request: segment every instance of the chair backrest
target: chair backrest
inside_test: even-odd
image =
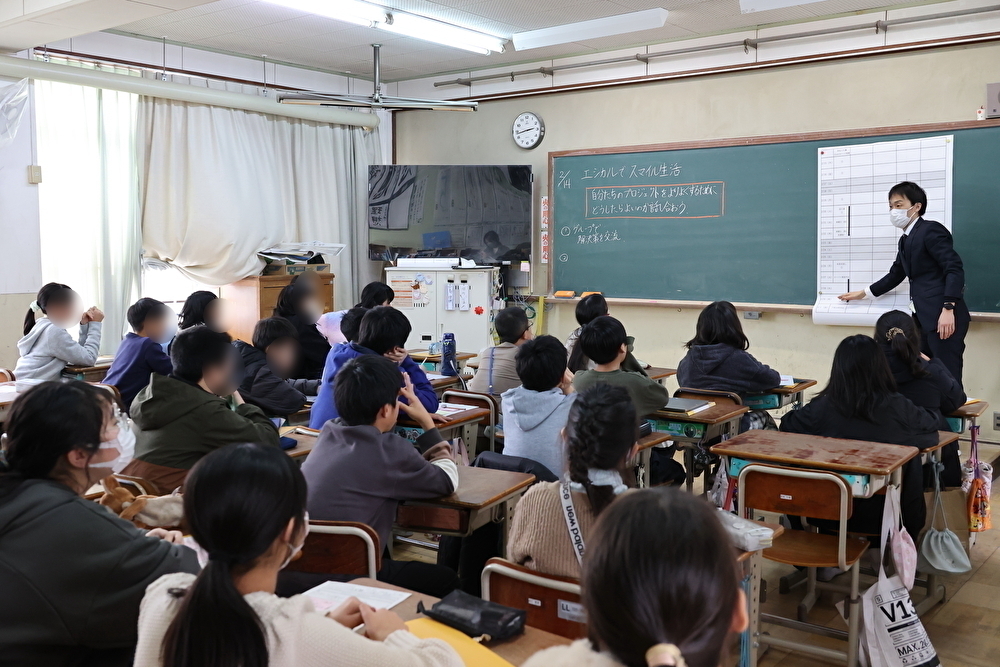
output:
[[[481,579],[483,599],[527,611],[527,625],[571,639],[586,638],[586,619],[581,602],[579,580],[543,574],[515,564],[501,558],[491,558],[482,572]]]
[[[733,392],[713,390],[696,389],[684,387],[680,387],[674,393],[674,398],[681,398],[711,401],[717,404],[724,404],[743,405],[742,399],[739,394]]]
[[[744,517],[752,519],[751,510],[755,510],[818,519],[839,521],[839,566],[845,569],[847,528],[847,521],[853,511],[853,499],[851,490],[842,476],[832,472],[782,467],[751,463],[745,466],[740,472],[738,480],[738,505]]]
[[[0,368],[0,382],[12,382],[16,380],[16,378],[13,370],[2,368]]]
[[[107,391],[114,396],[116,404],[123,410],[127,411],[130,406],[126,406],[124,405],[120,391],[116,386],[108,384],[96,382],[91,382],[92,385]]]
[[[369,525],[353,522],[325,521],[310,521],[310,532],[301,551],[301,557],[288,564],[287,569],[293,571],[320,574],[337,574],[362,576],[375,579],[381,567],[381,554],[378,535]]]

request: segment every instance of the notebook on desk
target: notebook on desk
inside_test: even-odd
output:
[[[691,416],[703,411],[715,405],[715,403],[698,399],[688,399],[672,397],[662,409],[666,412]]]

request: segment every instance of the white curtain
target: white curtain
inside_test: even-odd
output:
[[[258,273],[264,264],[255,253],[279,242],[316,241],[347,244],[347,249],[337,258],[330,259],[336,279],[336,301],[339,308],[354,304],[358,281],[366,279],[369,269],[365,218],[368,166],[373,160],[380,161],[382,153],[378,132],[239,110],[144,97],[139,102],[139,163],[140,205],[145,256],[168,262],[196,280],[218,286]]]
[[[44,176],[39,189],[40,228],[43,281],[67,283],[80,294],[86,308],[97,304],[106,314],[101,349],[102,354],[113,354],[127,330],[126,310],[139,294],[141,246],[137,211],[136,174],[134,160],[135,119],[138,100],[137,95],[82,86],[37,80],[35,84],[38,158]]]

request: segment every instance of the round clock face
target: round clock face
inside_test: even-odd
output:
[[[545,132],[544,124],[539,116],[531,112],[522,112],[514,121],[512,125],[512,136],[516,144],[520,147],[526,149],[531,149],[537,146],[541,141]]]

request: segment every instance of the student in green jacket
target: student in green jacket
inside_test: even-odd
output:
[[[240,382],[238,354],[231,344],[230,336],[201,325],[180,331],[171,347],[172,373],[168,376],[152,374],[150,384],[137,395],[131,410],[136,440],[134,460],[123,470],[123,474],[139,476],[155,484],[161,493],[169,493],[183,484],[188,472],[203,456],[227,444],[251,442],[279,446],[279,437],[275,425],[258,407],[245,403],[236,389]],[[225,397],[232,396],[236,407],[232,410]]]
[[[600,316],[581,328],[578,344],[582,350],[597,366],[592,370],[585,370],[577,372],[574,377],[573,385],[577,392],[581,392],[590,387],[600,383],[624,387],[629,392],[636,407],[637,414],[641,417],[649,415],[666,405],[669,398],[666,388],[648,377],[639,373],[622,370],[621,366],[628,354],[627,332],[621,322],[611,316]]]

